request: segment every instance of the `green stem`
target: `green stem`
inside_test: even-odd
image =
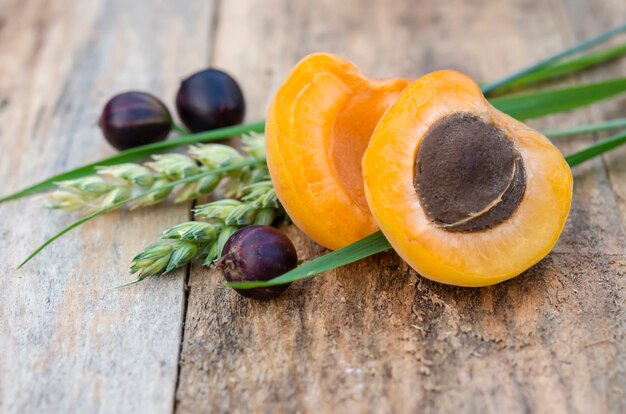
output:
[[[573,167],[622,145],[626,143],[626,130],[623,131],[604,140],[598,142],[582,150],[573,153],[565,157],[568,164]]]
[[[547,66],[532,72],[498,89],[491,91],[491,94],[496,93],[506,93],[544,82],[567,76],[607,62],[611,60],[616,59],[626,54],[626,43],[597,51],[588,53],[581,56],[553,64]]]
[[[626,127],[626,118],[621,118],[613,120],[591,124],[583,125],[571,128],[543,131],[542,134],[550,138],[588,133],[606,130],[623,128]]]
[[[312,277],[318,274],[356,262],[362,259],[393,248],[380,230],[371,235],[347,246],[305,263],[295,269],[288,272],[280,276],[265,282],[231,282],[226,285],[232,287],[246,289],[258,287],[264,287],[284,284]]]
[[[581,42],[574,46],[540,61],[514,73],[501,79],[501,80],[485,85],[481,88],[484,94],[488,93],[536,70],[542,68],[563,58],[584,50],[605,41],[618,34],[626,31],[626,23],[591,38]]]

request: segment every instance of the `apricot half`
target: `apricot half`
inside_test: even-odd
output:
[[[440,282],[462,286],[486,286],[514,277],[540,260],[551,250],[561,234],[570,209],[572,194],[572,174],[561,153],[543,136],[522,123],[498,111],[489,104],[474,81],[462,74],[454,71],[438,71],[422,77],[406,88],[381,119],[373,134],[363,159],[363,170],[366,196],[370,209],[381,229],[398,254],[423,276]]]
[[[297,64],[278,91],[270,107],[266,123],[267,161],[278,198],[295,224],[319,244],[331,249],[337,249],[360,239],[376,231],[378,227],[369,210],[364,193],[361,166],[362,157],[377,122],[410,81],[403,79],[376,80],[365,78],[354,65],[336,56],[327,54],[315,54],[306,57]]]

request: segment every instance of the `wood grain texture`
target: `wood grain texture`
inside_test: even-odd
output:
[[[512,281],[484,289],[463,289],[436,284],[420,277],[391,252],[292,286],[284,297],[266,304],[247,301],[221,285],[220,274],[192,267],[176,412],[356,412],[585,413],[626,412],[624,352],[626,262],[624,255],[623,199],[613,191],[623,180],[617,167],[604,168],[610,157],[577,168],[573,211],[565,232],[555,251],[534,268]],[[353,61],[370,76],[417,76],[433,69],[448,68],[459,69],[480,80],[493,80],[574,42],[568,25],[580,27],[588,20],[599,18],[596,28],[579,36],[600,32],[624,16],[623,6],[612,0],[576,16],[572,13],[580,4],[530,0],[499,2],[480,0],[453,3],[426,1],[413,2],[245,0],[222,3],[212,64],[229,70],[241,81],[248,98],[251,119],[261,118],[269,100],[287,72],[305,54],[316,51],[335,52]],[[538,127],[562,127],[605,117],[610,113],[581,110],[532,123]],[[286,229],[305,260],[321,255],[324,251],[292,226]],[[565,153],[587,145],[594,137],[558,141]],[[590,17],[599,8],[605,17]],[[613,73],[626,74],[621,65]]]
[[[129,258],[167,226],[187,219],[189,205],[108,214],[63,238],[19,273],[12,269],[40,242],[77,217],[43,210],[32,200],[0,205],[0,238],[4,243],[0,258],[0,412],[273,412],[495,412],[597,413],[626,412],[626,261],[625,254],[626,190],[625,149],[576,168],[574,206],[565,232],[554,252],[534,268],[512,281],[484,289],[464,289],[440,285],[421,278],[391,252],[292,286],[284,297],[269,303],[251,302],[223,287],[220,275],[196,266],[191,269],[186,316],[183,270],[122,291],[107,290],[126,280]],[[475,0],[465,2],[333,0],[310,1],[274,0],[202,1],[0,0],[0,142],[6,150],[0,161],[1,195],[51,174],[111,154],[94,124],[101,106],[112,93],[128,88],[151,90],[171,104],[180,77],[209,63],[232,73],[241,82],[248,99],[248,120],[261,119],[275,90],[297,60],[313,51],[333,51],[357,63],[368,75],[417,77],[431,70],[453,67],[481,80],[493,80],[577,41],[623,22],[626,6],[619,0],[589,2],[582,0],[513,0],[506,2]],[[619,98],[608,103],[533,122],[537,128],[552,128],[623,116],[626,100]],[[305,260],[326,253],[292,226],[285,228]],[[622,62],[570,79],[569,83],[626,75],[626,63]],[[566,153],[585,146],[599,136],[559,139],[558,146]],[[177,369],[183,319],[185,323],[179,379]]]
[[[43,210],[33,198],[0,205],[2,251],[0,261],[0,413],[125,412],[168,413],[173,407],[184,300],[183,271],[127,289],[111,291],[112,287],[131,280],[127,270],[130,258],[143,246],[152,241],[163,227],[188,219],[189,205],[112,213],[91,222],[61,239],[18,273],[13,269],[41,242],[80,216]],[[171,104],[181,77],[204,65],[209,42],[212,2],[188,0],[183,8],[169,1],[3,0],[0,4],[0,144],[3,149],[0,164],[0,193],[4,194],[68,168],[113,154],[95,125],[101,108],[112,94],[129,89],[147,89]]]

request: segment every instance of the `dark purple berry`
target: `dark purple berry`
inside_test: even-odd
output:
[[[119,94],[110,99],[105,106],[99,118],[99,125],[107,141],[118,150],[123,150],[164,140],[172,129],[172,118],[166,106],[157,98],[147,93],[131,91]]]
[[[249,281],[267,281],[291,270],[297,266],[297,252],[292,242],[284,234],[272,227],[255,225],[243,228],[232,235],[227,241],[224,247],[222,256],[216,265],[222,269],[225,279],[230,282]],[[235,289],[242,296],[259,300],[268,300],[276,297],[286,290],[289,284],[249,289]]]
[[[207,69],[196,73],[182,81],[176,97],[176,106],[180,118],[191,132],[199,132],[238,124],[243,121],[245,113],[245,103],[243,93],[237,82],[229,75],[222,71],[214,69]]]

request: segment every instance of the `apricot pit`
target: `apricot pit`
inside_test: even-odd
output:
[[[526,178],[522,159],[512,142],[502,130],[469,113],[455,113],[445,116],[434,124],[425,135],[419,148],[415,162],[414,185],[426,214],[435,223],[448,231],[473,231],[491,228],[507,219],[513,214],[520,202],[524,192]]]

